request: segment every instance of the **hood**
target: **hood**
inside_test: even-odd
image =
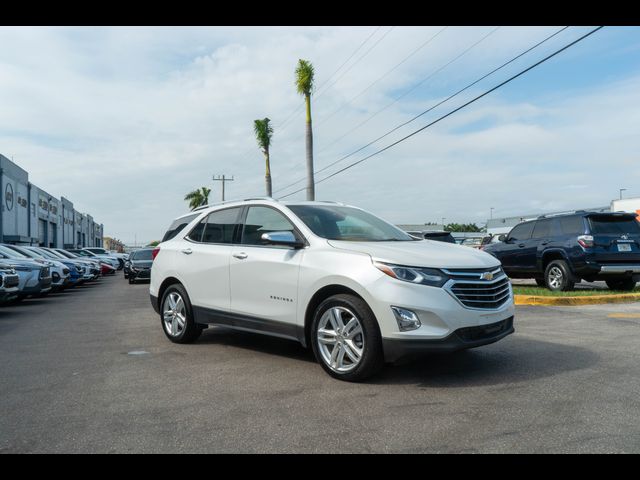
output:
[[[329,240],[328,243],[335,248],[369,254],[373,259],[385,262],[408,266],[413,266],[439,268],[488,268],[500,265],[499,261],[494,257],[479,250],[460,245],[428,240],[412,241],[368,242],[357,242]]]
[[[13,267],[27,267],[33,269],[40,269],[46,266],[45,265],[37,262],[34,260],[9,258],[11,259],[3,259],[3,263],[11,265]]]

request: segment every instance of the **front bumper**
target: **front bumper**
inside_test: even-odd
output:
[[[493,343],[514,332],[513,321],[513,316],[502,321],[485,325],[460,328],[444,338],[435,340],[423,339],[405,339],[383,338],[382,341],[385,361],[394,362],[402,358],[413,357],[431,353],[445,353],[477,347]]]

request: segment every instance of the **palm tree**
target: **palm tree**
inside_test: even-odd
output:
[[[313,88],[314,74],[314,66],[308,61],[300,59],[295,72],[297,92],[305,97],[306,109],[306,153],[307,175],[307,200],[315,200],[315,189],[313,159],[313,142],[310,99]]]
[[[209,204],[208,203],[208,199],[211,189],[204,187],[199,188],[186,194],[184,198],[185,201],[189,201],[189,206],[192,211],[197,207]]]
[[[264,154],[266,162],[266,172],[265,176],[266,186],[266,195],[271,198],[272,194],[272,185],[270,169],[270,162],[269,149],[273,132],[273,128],[270,124],[270,119],[265,117],[262,121],[258,119],[254,121],[254,130],[258,145]]]

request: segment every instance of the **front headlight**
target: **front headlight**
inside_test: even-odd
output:
[[[419,267],[411,267],[391,264],[380,262],[373,262],[374,266],[387,275],[393,278],[407,282],[432,286],[437,287],[441,287],[449,280],[448,276],[438,269]]]

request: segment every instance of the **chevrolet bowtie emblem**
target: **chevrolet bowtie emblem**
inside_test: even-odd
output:
[[[482,280],[486,280],[488,281],[492,280],[494,276],[492,272],[483,272],[480,277]]]

